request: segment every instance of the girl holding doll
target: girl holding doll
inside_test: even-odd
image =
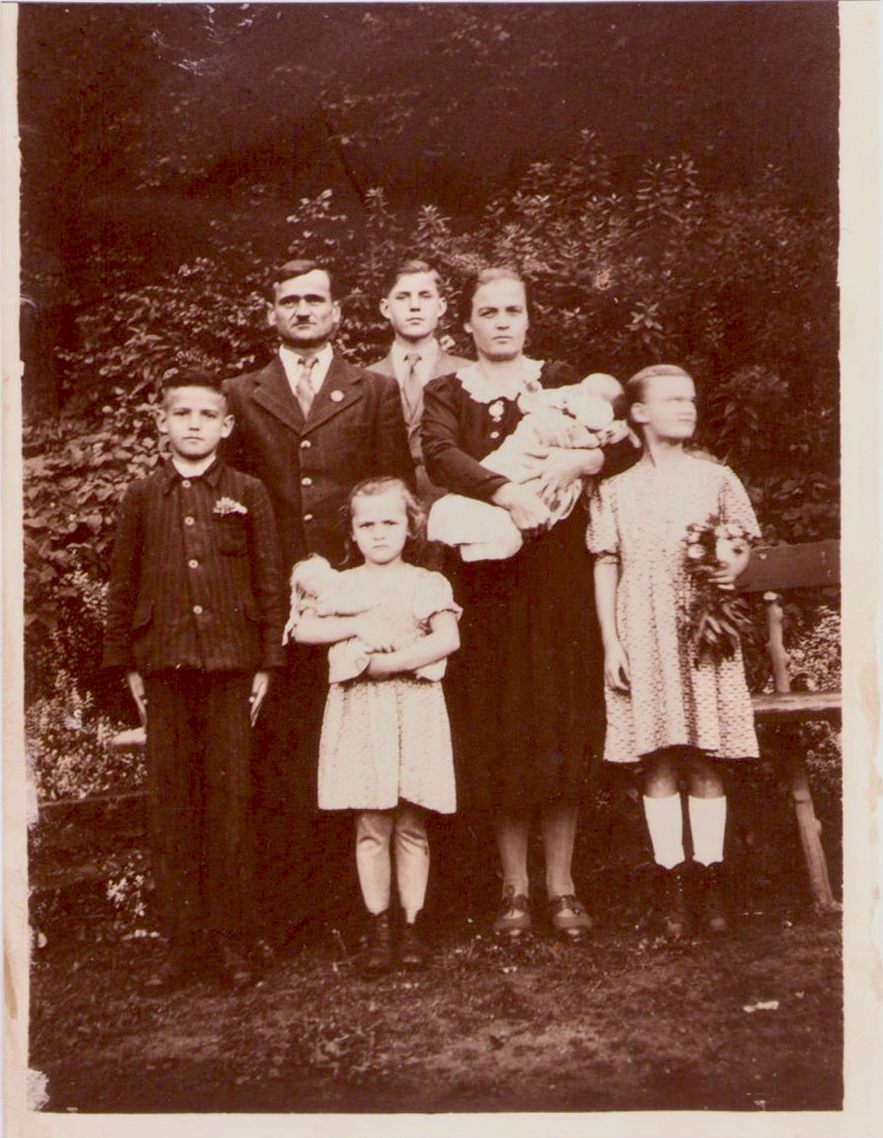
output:
[[[688,614],[696,611],[697,576],[690,571],[693,535],[703,532],[724,534],[705,578],[707,590],[729,590],[748,564],[750,540],[760,535],[756,517],[744,488],[730,468],[691,455],[684,449],[696,426],[695,386],[691,377],[680,367],[661,363],[639,371],[626,384],[633,422],[643,436],[644,454],[633,468],[601,484],[592,504],[587,546],[595,556],[595,596],[604,649],[607,726],[604,759],[613,762],[642,762],[645,773],[643,804],[660,883],[659,906],[665,933],[674,939],[687,935],[696,916],[707,933],[726,933],[727,917],[720,883],[727,804],[718,760],[758,756],[751,704],[737,634],[711,649],[700,643]],[[692,861],[686,860],[679,778],[687,779]]]
[[[362,893],[371,924],[364,969],[371,974],[389,970],[394,960],[390,907],[393,859],[398,896],[404,920],[397,955],[399,965],[409,968],[423,967],[427,953],[418,925],[425,899],[430,859],[426,828],[427,811],[454,813],[456,803],[450,729],[440,680],[425,666],[443,661],[459,647],[459,611],[445,577],[406,562],[403,555],[420,540],[424,519],[416,500],[403,482],[394,478],[376,478],[359,483],[350,494],[347,521],[349,539],[361,555],[364,563],[339,575],[335,588],[337,610],[358,615],[317,615],[321,600],[298,616],[294,636],[300,643],[333,645],[356,637],[369,657],[367,669],[355,679],[331,683],[324,713],[319,755],[318,794],[320,810],[356,810],[356,863]]]

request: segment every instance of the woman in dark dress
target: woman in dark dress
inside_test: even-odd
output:
[[[458,750],[458,795],[466,813],[494,824],[502,866],[503,900],[494,927],[496,935],[513,939],[532,926],[527,859],[530,823],[538,818],[543,838],[548,899],[553,927],[576,940],[586,935],[592,922],[576,894],[571,871],[579,799],[588,787],[603,741],[604,713],[602,652],[593,601],[592,562],[585,545],[586,511],[582,500],[569,517],[549,529],[551,514],[543,499],[581,476],[597,474],[605,460],[601,450],[550,450],[538,493],[486,470],[479,462],[513,432],[522,415],[517,398],[527,390],[579,382],[579,377],[569,365],[531,360],[522,353],[529,319],[524,281],[514,269],[488,269],[478,275],[468,294],[466,329],[476,342],[477,362],[427,384],[422,433],[427,472],[434,483],[450,491],[505,507],[525,539],[522,549],[509,560],[464,562],[452,552],[447,568],[463,611],[460,654],[452,663],[448,699]]]

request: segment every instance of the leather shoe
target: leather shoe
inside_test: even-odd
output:
[[[240,989],[250,986],[254,980],[254,975],[244,955],[238,947],[231,943],[224,941],[221,946],[218,962],[218,972],[223,983],[233,988]]]
[[[532,928],[532,920],[530,910],[530,900],[523,894],[516,894],[514,886],[508,886],[503,896],[498,914],[493,927],[494,934],[501,939],[516,940]]]
[[[553,928],[572,942],[584,940],[593,927],[592,920],[584,906],[572,893],[551,898],[549,903]]]
[[[369,976],[375,976],[389,971],[392,966],[392,953],[390,916],[388,910],[378,914],[369,914],[370,924],[367,948],[362,960],[362,971]]]
[[[713,863],[711,866],[698,866],[699,907],[702,924],[706,932],[713,936],[725,936],[730,932],[722,884],[723,868],[722,863]]]
[[[685,861],[670,869],[660,869],[661,896],[658,914],[663,933],[669,939],[674,941],[684,939],[690,935],[692,927],[692,919],[689,893],[691,864]]]
[[[419,970],[426,966],[429,953],[426,945],[420,936],[417,922],[403,925],[398,955],[398,961],[401,966],[409,970]]]

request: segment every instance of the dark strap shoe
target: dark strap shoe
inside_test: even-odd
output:
[[[494,923],[493,930],[496,937],[505,940],[516,940],[532,928],[532,922],[529,898],[523,894],[516,894],[513,886],[508,886],[503,896],[497,918]]]
[[[553,928],[570,942],[576,942],[586,939],[593,926],[592,920],[583,904],[572,894],[565,894],[550,899],[549,906]]]
[[[378,914],[369,914],[369,925],[368,944],[361,962],[362,972],[369,976],[375,976],[389,971],[392,966],[392,949],[390,915],[388,910]]]

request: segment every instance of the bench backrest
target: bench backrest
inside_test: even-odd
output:
[[[738,582],[739,592],[785,591],[789,589],[828,585],[835,586],[840,583],[840,543],[837,539],[803,544],[758,547],[753,550],[748,570]]]

